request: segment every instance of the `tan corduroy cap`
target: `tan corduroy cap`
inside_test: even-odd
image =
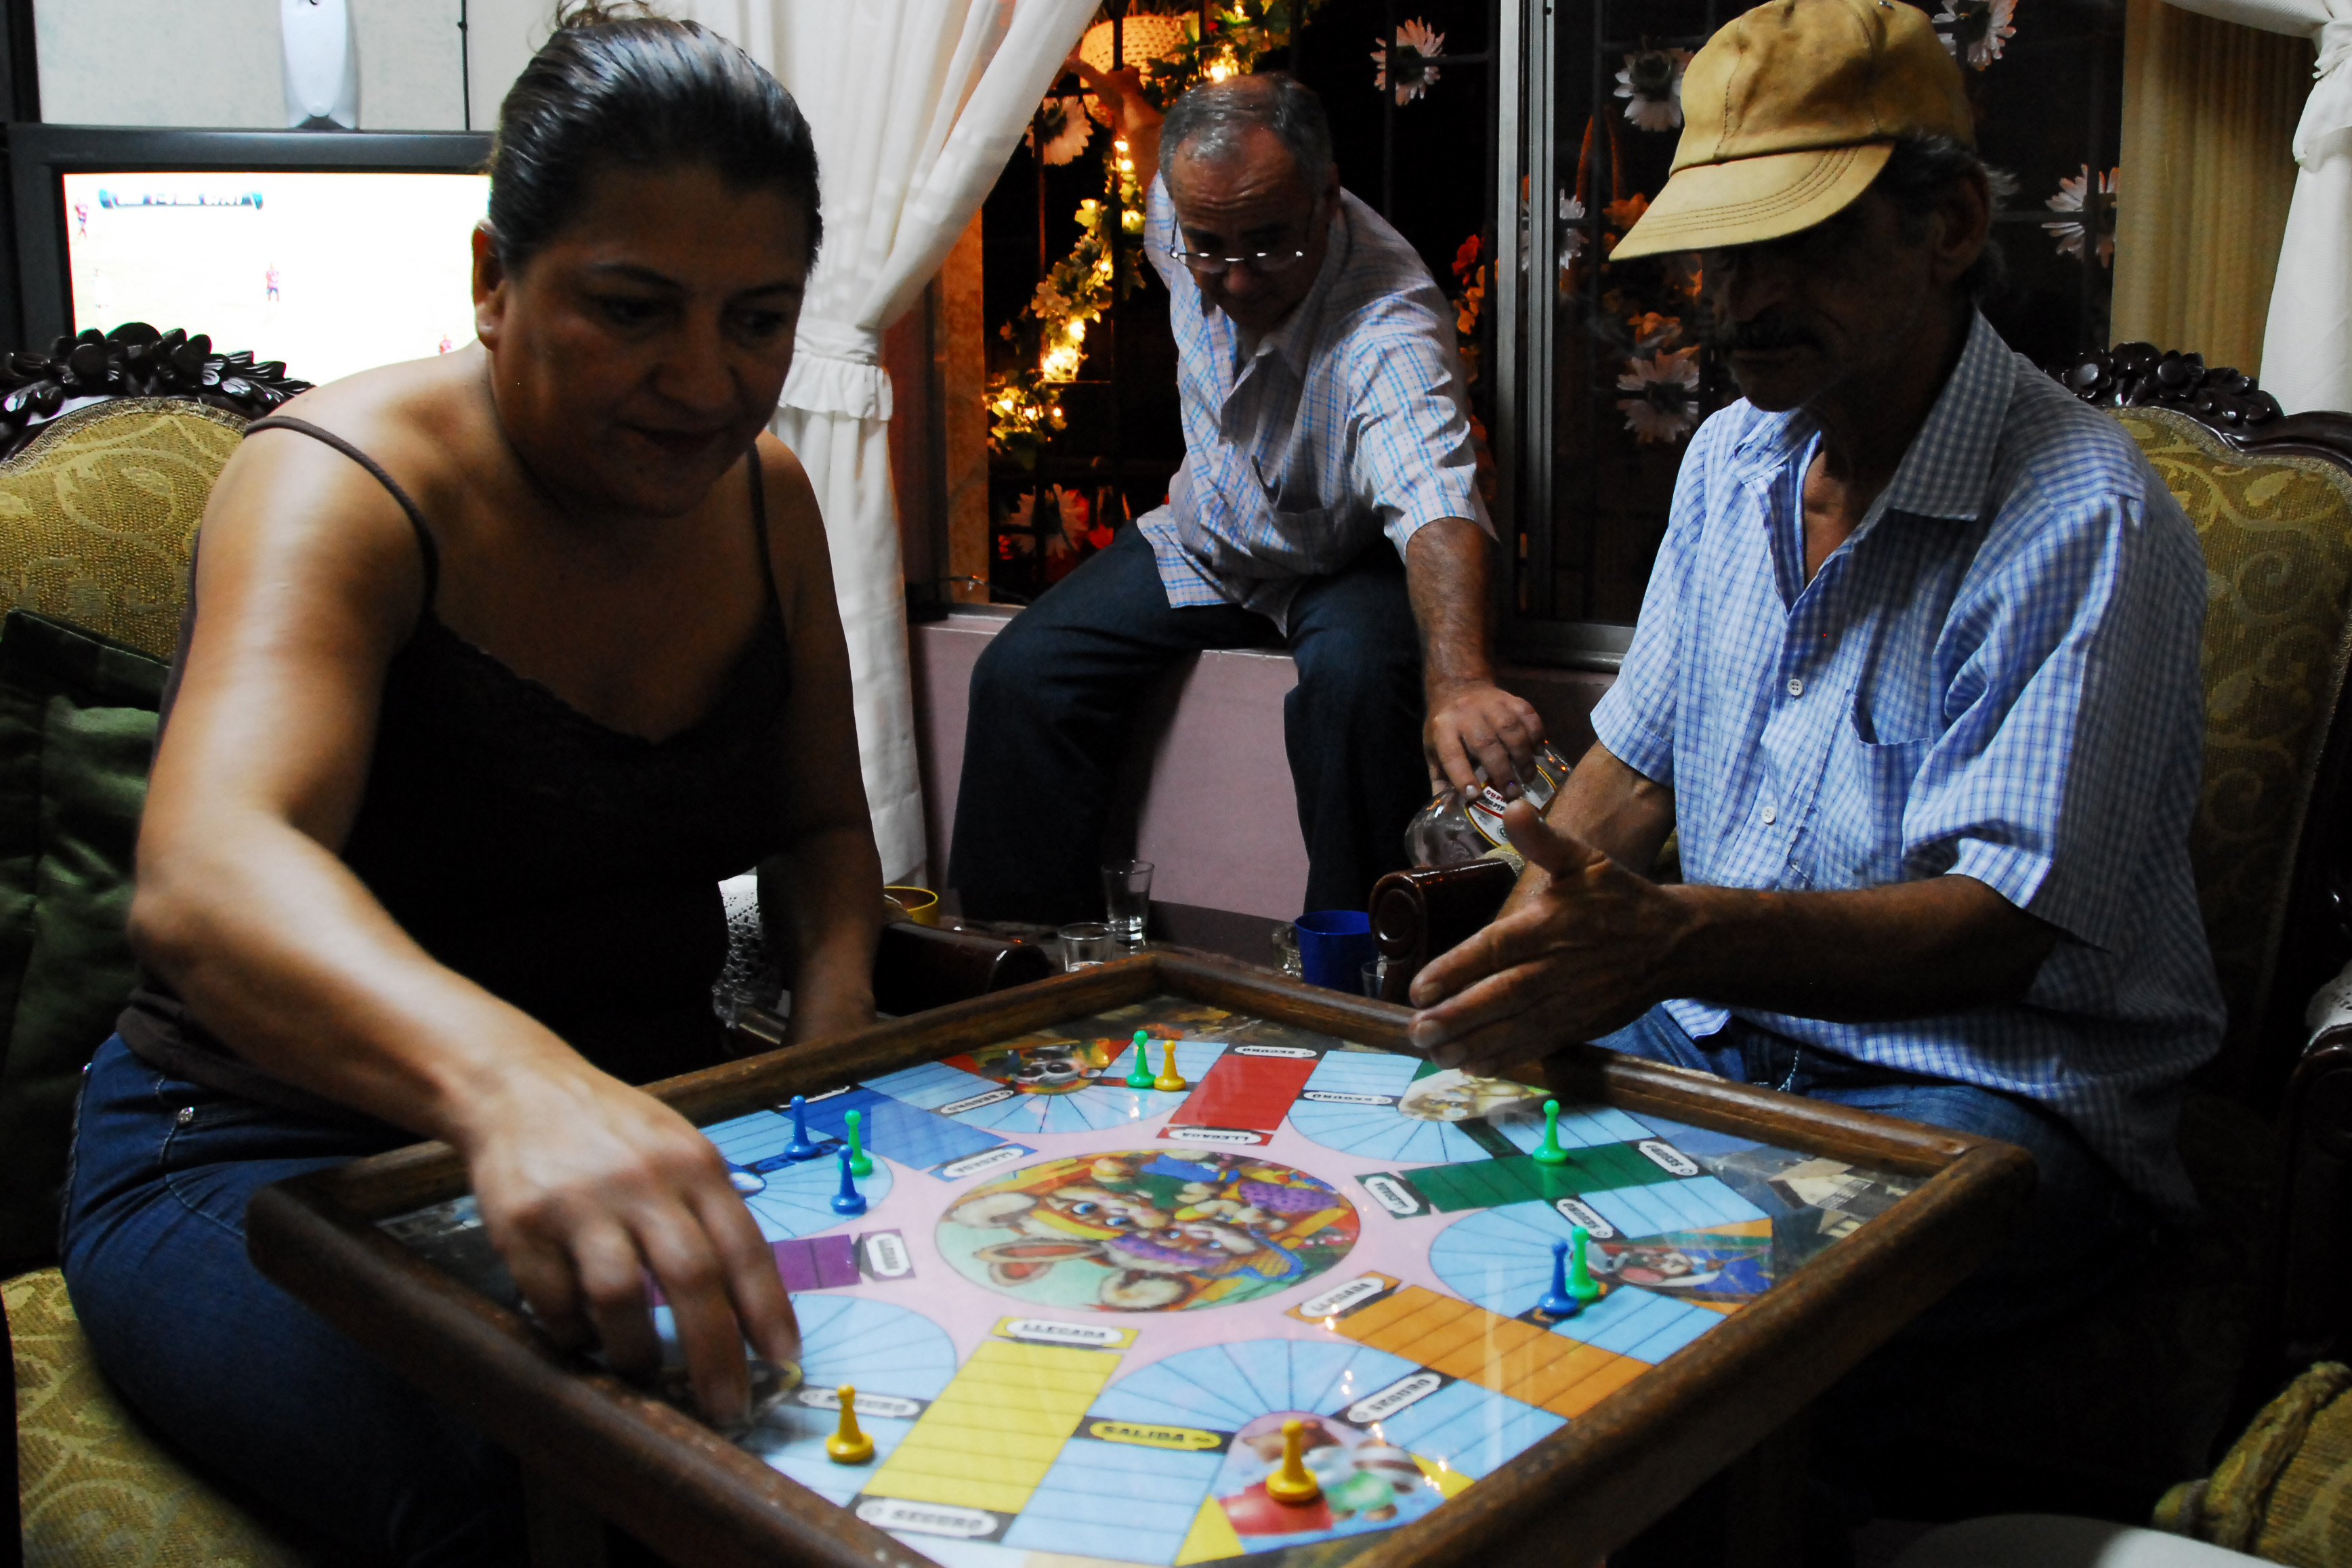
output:
[[[1685,71],[1681,97],[1686,121],[1665,188],[1612,252],[1612,259],[1761,242],[1809,228],[1843,210],[1866,189],[1883,168],[1897,138],[1938,134],[1974,147],[1974,126],[1959,68],[1922,10],[1901,0],[1770,0],[1721,27]]]

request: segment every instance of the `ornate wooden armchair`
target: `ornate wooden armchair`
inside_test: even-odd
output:
[[[2217,1225],[2145,1284],[2175,1299],[2119,1304],[2100,1346],[2060,1341],[2011,1347],[2079,1396],[2074,1413],[2035,1437],[2005,1440],[2010,1457],[2066,1477],[2020,1503],[2131,1512],[2169,1466],[2180,1479],[2203,1469],[2202,1448],[2313,1360],[2352,1353],[2352,950],[2351,727],[2342,699],[2352,636],[2352,414],[2284,415],[2252,377],[2136,342],[2053,370],[2084,401],[2112,409],[2197,525],[2209,560],[2210,594],[2203,652],[2208,727],[2205,780],[2191,841],[2203,915],[2231,1008],[2225,1049],[2202,1074],[2183,1121],[2182,1145]],[[1397,1001],[1421,966],[1488,921],[1515,880],[1507,868],[1489,862],[1383,878],[1370,909]],[[2084,1366],[2137,1365],[2161,1391],[2069,1374],[2067,1357]],[[1937,1413],[1948,1432],[1990,1431],[1997,1412],[1979,1408]],[[2107,1454],[2073,1455],[2086,1432],[2109,1435]]]

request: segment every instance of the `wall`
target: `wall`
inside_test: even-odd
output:
[[[37,0],[35,18],[44,119],[57,123],[270,129],[285,127],[278,0]],[[469,73],[472,127],[489,130],[506,89],[548,32],[555,0],[462,0],[467,31],[460,34],[461,0],[351,0],[361,68],[360,124],[368,130],[452,130],[465,127],[468,99],[460,84]]]
[[[1142,737],[1123,784],[1106,856],[1120,854],[1131,841],[1135,856],[1155,863],[1154,898],[1284,920],[1299,914],[1307,866],[1283,741],[1282,700],[1297,681],[1292,660],[1279,652],[1210,652],[1174,672],[1139,719]],[[968,716],[968,690],[971,667],[1012,612],[973,605],[910,629],[918,737],[932,885],[945,885]],[[1501,683],[1536,706],[1556,747],[1573,759],[1592,743],[1589,715],[1612,677],[1565,670],[1508,668]]]

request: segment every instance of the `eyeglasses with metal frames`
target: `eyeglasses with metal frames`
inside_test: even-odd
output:
[[[1304,247],[1259,253],[1240,256],[1219,256],[1188,251],[1171,245],[1166,254],[1200,277],[1222,277],[1231,267],[1243,266],[1262,277],[1275,276],[1293,267],[1307,254]]]

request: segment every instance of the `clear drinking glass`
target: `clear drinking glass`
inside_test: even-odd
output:
[[[1056,932],[1063,946],[1065,968],[1072,971],[1101,964],[1119,956],[1117,944],[1108,926],[1101,923],[1088,922],[1064,925]]]
[[[1271,943],[1276,965],[1285,975],[1295,979],[1303,978],[1303,965],[1297,944],[1296,927],[1290,923],[1281,923],[1275,926],[1271,934]]]
[[[1107,862],[1101,868],[1108,928],[1115,938],[1130,948],[1144,943],[1149,910],[1150,894],[1154,869],[1152,862],[1130,860]]]
[[[1377,999],[1381,997],[1389,961],[1386,957],[1377,957],[1363,964],[1360,969],[1360,988],[1366,997]]]

